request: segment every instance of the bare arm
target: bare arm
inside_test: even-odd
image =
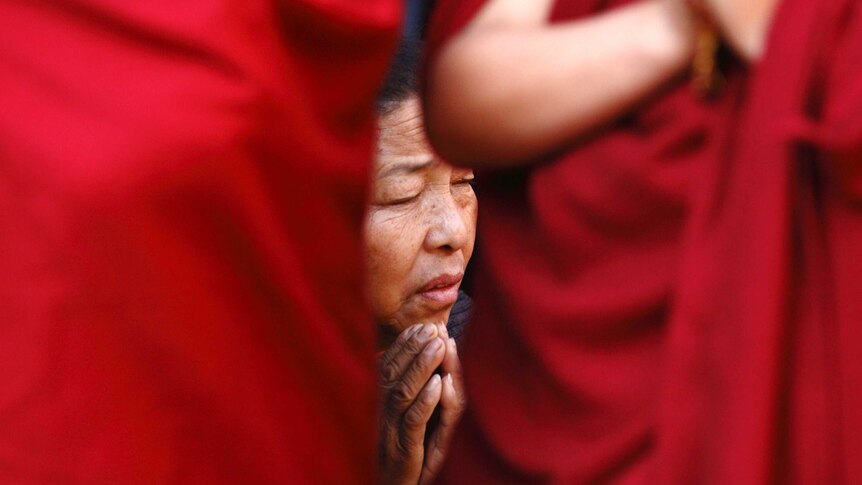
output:
[[[691,47],[690,20],[680,0],[649,0],[587,19],[552,25],[545,23],[552,1],[492,0],[467,29],[449,42],[440,53],[429,74],[426,114],[429,137],[443,157],[456,163],[474,166],[503,166],[527,162],[570,141],[620,114],[688,64]]]
[[[720,27],[726,39],[736,52],[748,61],[756,62],[763,53],[769,29],[779,0],[703,0],[703,4],[710,12]]]

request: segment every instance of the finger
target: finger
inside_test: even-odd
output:
[[[437,327],[432,324],[419,324],[407,330],[413,330],[409,335],[405,335],[401,345],[394,345],[386,352],[381,360],[380,369],[381,387],[385,389],[391,389],[401,380],[402,376],[416,356],[424,349],[428,342],[435,338],[437,334]],[[396,341],[401,338],[401,334]]]
[[[466,398],[462,389],[458,388],[456,383],[452,374],[445,374],[442,379],[441,407],[440,420],[441,428],[448,426],[454,427],[460,419],[466,406]]]
[[[457,409],[457,413],[456,417],[459,418],[467,404],[467,398],[462,367],[458,354],[457,345],[454,339],[450,338],[448,342],[447,356],[451,359],[447,364],[448,368],[447,374],[451,377],[450,382],[454,390],[454,394],[453,409]]]
[[[445,322],[439,322],[437,323],[438,329],[438,336],[439,336],[444,339],[444,340],[449,338],[448,331],[447,327]]]
[[[442,387],[440,403],[441,408],[441,417],[440,422],[429,442],[425,451],[422,472],[418,483],[423,484],[432,482],[439,472],[448,454],[450,444],[457,424],[463,411],[463,401],[458,398],[451,374],[447,374],[442,379]]]
[[[425,475],[432,478],[438,471],[448,453],[448,447],[457,424],[466,406],[466,397],[464,393],[463,382],[460,362],[458,358],[456,342],[452,339],[447,340],[447,349],[442,366],[445,373],[442,381],[443,387],[441,397],[441,407],[440,424],[429,442],[425,460],[427,468]]]
[[[418,324],[418,323],[410,326],[401,332],[391,346],[383,354],[382,358],[386,358],[399,353],[408,340],[419,330],[422,328],[422,324]]]
[[[431,377],[435,370],[442,362],[445,352],[445,345],[442,339],[434,337],[413,360],[397,382],[392,388],[386,403],[388,411],[394,414],[400,414],[408,409]]]
[[[433,412],[440,400],[442,391],[442,383],[439,375],[434,375],[427,381],[420,394],[405,413],[399,436],[399,447],[404,456],[415,456],[418,452],[419,460],[424,454],[424,440],[427,424]]]
[[[379,360],[381,366],[385,365],[393,359],[397,355],[402,352],[409,339],[418,331],[422,328],[422,324],[416,324],[409,327],[400,333],[393,344],[383,352]]]
[[[436,379],[430,379],[406,414],[399,416],[390,433],[382,437],[380,444],[380,472],[378,484],[417,484],[422,470],[422,463],[424,459],[424,436],[430,417],[439,402],[442,386],[438,375]]]
[[[442,369],[444,373],[451,374],[453,379],[456,390],[463,391],[463,375],[459,357],[458,356],[457,345],[452,337],[446,340],[447,348],[442,365]]]
[[[380,385],[383,395],[381,399],[384,403],[389,399],[388,393],[400,379],[404,369],[414,354],[411,349],[420,345],[417,341],[411,342],[423,328],[424,324],[415,324],[401,332],[394,343],[384,354],[379,363]],[[380,441],[381,445],[395,442],[402,417],[401,413],[393,413],[384,406],[381,410],[379,423]],[[403,364],[402,360],[406,360],[407,364]]]

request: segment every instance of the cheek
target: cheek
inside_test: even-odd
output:
[[[422,245],[417,214],[412,214],[408,211],[398,211],[387,208],[379,208],[370,210],[366,223],[365,247],[368,276],[369,294],[375,314],[389,314],[396,311],[411,289],[411,274],[417,254]]]
[[[478,213],[478,200],[473,196],[471,200],[465,208],[465,221],[469,222],[468,228],[471,234],[475,236]]]
[[[461,217],[467,227],[467,231],[470,235],[471,242],[476,239],[476,223],[479,216],[479,202],[475,195],[466,200],[461,207]]]
[[[468,233],[468,241],[465,247],[465,263],[468,262],[472,254],[475,242],[478,212],[478,201],[474,195],[462,208],[461,214]]]

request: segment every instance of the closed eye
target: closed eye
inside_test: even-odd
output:
[[[415,201],[418,199],[420,194],[417,194],[409,196],[395,199],[387,201],[381,205],[388,206],[397,206],[406,205]]]

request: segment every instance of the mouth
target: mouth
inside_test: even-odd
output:
[[[419,296],[436,306],[442,308],[454,304],[458,296],[458,290],[463,277],[463,272],[456,274],[447,274],[441,275],[431,280],[417,292]]]

